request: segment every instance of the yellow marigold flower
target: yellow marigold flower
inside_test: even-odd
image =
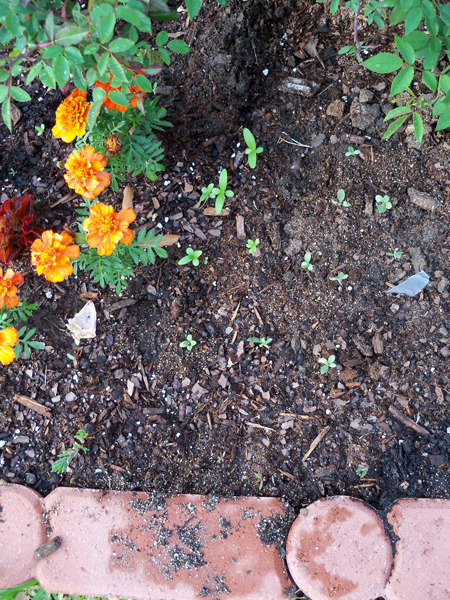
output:
[[[75,151],[70,154],[65,164],[65,168],[69,171],[64,176],[67,185],[77,193],[88,199],[92,200],[98,195],[109,185],[111,178],[110,174],[103,171],[107,163],[105,156],[101,153],[95,153],[93,146],[84,146],[80,151]]]
[[[17,289],[16,285],[23,282],[24,278],[22,274],[13,272],[13,270],[9,268],[3,277],[3,271],[0,267],[0,308],[2,308],[5,304],[7,308],[11,308],[19,304],[19,299],[16,293]]]
[[[90,247],[97,248],[98,255],[103,255],[110,256],[116,247],[117,243],[120,242],[128,246],[132,243],[134,233],[127,226],[135,220],[136,216],[134,212],[131,208],[122,209],[119,213],[115,213],[112,206],[107,206],[100,201],[90,208],[90,217],[86,218],[83,223],[83,229],[88,232],[86,236],[86,240]]]
[[[64,142],[69,143],[73,141],[77,136],[81,136],[85,134],[86,123],[89,110],[91,105],[86,102],[86,97],[87,93],[76,88],[63,102],[56,111],[56,123],[52,130],[52,132],[55,138],[61,138]]]
[[[70,259],[74,259],[78,257],[80,253],[78,245],[72,245],[73,239],[70,235],[64,232],[61,235],[49,230],[43,232],[42,239],[38,239],[34,241],[31,247],[31,264],[35,266],[37,271],[38,275],[44,274],[45,279],[52,282],[61,282],[73,272],[73,267],[70,263]]]
[[[4,365],[9,365],[13,361],[15,357],[15,353],[12,347],[16,345],[19,341],[18,334],[17,330],[11,326],[10,328],[6,328],[0,331],[0,363]]]

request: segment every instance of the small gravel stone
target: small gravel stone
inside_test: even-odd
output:
[[[66,402],[72,402],[76,399],[76,395],[72,392],[68,392],[70,393],[66,394],[65,399]]]
[[[25,481],[27,485],[33,485],[36,481],[36,477],[34,474],[30,473],[29,472],[26,476]]]
[[[19,436],[15,436],[12,441],[14,443],[21,444],[25,444],[29,443],[29,437],[27,436],[21,435],[17,435]]]

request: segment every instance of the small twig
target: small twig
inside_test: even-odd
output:
[[[254,423],[248,422],[246,422],[244,423],[251,427],[258,428],[276,433],[276,430],[275,430],[271,428]]]
[[[396,408],[394,406],[390,406],[389,411],[394,417],[407,427],[411,428],[421,435],[426,436],[430,436],[430,433],[425,429],[420,426],[414,421],[402,413]]]
[[[318,435],[311,444],[309,449],[302,459],[302,462],[305,462],[313,451],[326,435],[330,429],[330,426],[326,426]]]
[[[289,144],[301,147],[312,148],[312,146],[306,145],[301,143],[297,141],[288,134],[287,133],[282,131],[282,134],[286,136],[292,140],[292,141],[287,140],[280,137],[278,141],[279,143],[281,142],[285,142]]]
[[[257,66],[259,66],[259,62],[257,56],[255,46],[253,40],[251,40],[251,43],[254,53]]]

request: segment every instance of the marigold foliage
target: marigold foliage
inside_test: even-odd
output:
[[[73,239],[70,235],[64,232],[61,235],[49,230],[43,232],[42,239],[35,240],[31,247],[31,264],[35,266],[37,271],[38,275],[44,274],[45,279],[52,282],[61,282],[74,271],[69,259],[78,258],[80,251],[78,245],[72,245]]]
[[[107,163],[105,156],[101,153],[96,153],[93,146],[83,146],[81,150],[72,152],[65,163],[65,167],[68,172],[63,176],[69,188],[74,189],[75,192],[90,200],[94,199],[97,196],[109,185],[111,178],[110,174],[103,171]]]
[[[69,143],[77,137],[85,134],[86,124],[88,114],[91,104],[86,103],[86,98],[87,92],[76,88],[72,92],[56,110],[56,123],[52,130],[54,138],[61,138],[64,142]]]
[[[86,240],[91,248],[96,248],[99,255],[110,256],[113,252],[119,242],[124,244],[130,246],[133,240],[134,234],[128,227],[136,218],[134,211],[130,208],[122,209],[119,213],[115,213],[112,206],[108,206],[99,202],[90,208],[90,216],[83,221],[83,229],[87,231]]]
[[[5,304],[7,308],[12,308],[18,305],[20,301],[16,293],[17,291],[17,285],[23,282],[24,278],[22,274],[16,273],[11,269],[8,269],[3,277],[3,271],[0,267],[0,308],[2,308]]]
[[[9,327],[11,328],[6,328],[0,331],[0,363],[3,365],[9,365],[13,361],[15,357],[15,351],[11,348],[18,344],[19,340],[18,331],[13,327]]]

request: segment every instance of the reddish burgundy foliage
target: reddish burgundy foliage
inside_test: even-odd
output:
[[[33,207],[33,203],[34,195],[29,194],[5,200],[0,209],[0,265],[7,265],[25,248],[29,248],[35,239],[39,238],[43,229],[31,226],[36,216]]]

